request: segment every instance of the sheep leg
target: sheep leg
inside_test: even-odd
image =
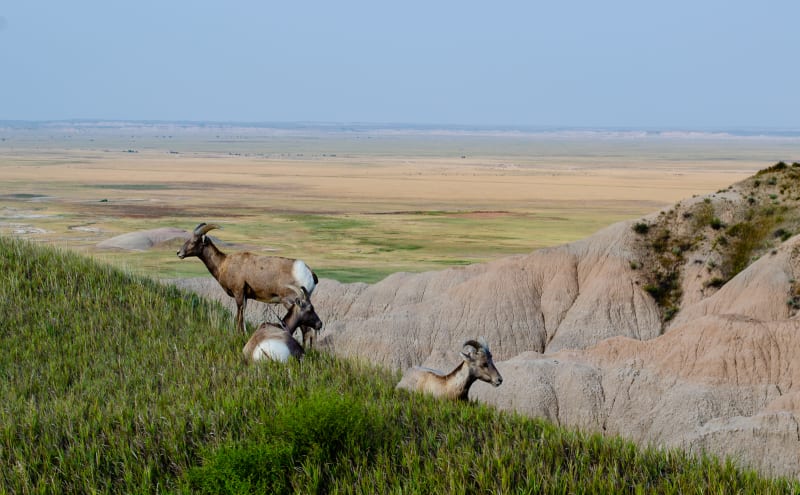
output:
[[[316,339],[318,332],[317,330],[310,327],[301,327],[301,331],[303,336],[304,345],[307,349],[311,349],[313,346],[313,344]]]
[[[244,313],[245,311],[247,298],[242,294],[236,296],[237,311],[236,320],[236,328],[246,334],[246,324],[244,320]]]

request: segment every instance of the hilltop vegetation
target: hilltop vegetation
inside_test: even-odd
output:
[[[779,162],[747,179],[708,196],[678,203],[672,208],[660,212],[655,220],[636,222],[632,227],[640,237],[637,259],[631,261],[631,268],[642,268],[643,286],[663,309],[663,320],[668,321],[680,310],[688,264],[699,264],[705,268],[698,275],[705,295],[710,295],[764,254],[800,232],[800,163]],[[800,294],[794,293],[786,303],[800,308]]]
[[[220,306],[151,281],[96,264],[79,256],[0,237],[0,337],[4,351],[0,356],[0,493],[145,493],[168,492],[234,493],[488,493],[691,493],[695,492],[788,493],[800,491],[798,483],[765,480],[707,458],[692,460],[680,453],[637,449],[622,440],[578,433],[476,404],[450,404],[394,391],[397,374],[361,363],[312,352],[302,364],[245,366],[239,358],[243,337],[232,332],[231,315]]]

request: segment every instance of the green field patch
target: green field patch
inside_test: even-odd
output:
[[[444,259],[440,260],[434,260],[430,262],[440,265],[447,266],[467,266],[475,263],[475,260],[459,259]]]
[[[336,280],[342,283],[352,283],[356,282],[373,283],[377,282],[385,278],[389,275],[397,271],[396,268],[371,268],[349,267],[338,267],[336,268],[314,268],[315,273],[321,278],[326,278]]]
[[[365,237],[357,237],[356,239],[360,245],[372,247],[376,253],[385,253],[399,251],[415,251],[425,248],[422,245],[414,243],[407,242],[407,240],[401,237],[400,238],[388,236],[380,237]]]
[[[415,244],[391,243],[392,244],[381,243],[376,245],[378,246],[377,251],[380,252],[408,251],[414,251],[418,250],[423,249],[423,246]]]
[[[338,233],[344,232],[355,229],[366,229],[372,227],[372,222],[347,216],[315,215],[306,214],[302,215],[291,215],[287,217],[291,222],[295,222],[310,230],[312,234],[324,233],[328,234],[333,232]]]

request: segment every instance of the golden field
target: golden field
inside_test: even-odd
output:
[[[793,139],[710,137],[620,137],[428,132],[333,132],[310,129],[282,131],[247,128],[167,128],[154,125],[130,129],[0,129],[0,234],[11,234],[82,251],[128,269],[166,278],[206,274],[201,262],[176,259],[177,240],[145,251],[99,250],[96,243],[124,233],[169,226],[189,230],[202,221],[224,226],[213,234],[227,245],[222,250],[246,249],[305,259],[322,276],[348,281],[374,281],[394,271],[419,271],[483,261],[580,239],[613,222],[641,217],[691,195],[712,193],[780,160],[792,160],[800,156],[800,141]]]

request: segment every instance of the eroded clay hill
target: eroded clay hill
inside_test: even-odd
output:
[[[768,475],[800,476],[800,317],[796,316],[800,301],[800,229],[800,165],[779,164],[723,191],[685,201],[641,220],[616,224],[580,242],[478,265],[417,274],[397,273],[376,284],[343,284],[324,279],[314,294],[314,304],[325,324],[319,344],[342,356],[357,357],[399,369],[418,364],[446,369],[458,363],[458,351],[464,340],[485,335],[505,382],[498,389],[479,383],[472,388],[472,397],[503,408],[550,419],[558,424],[622,435],[640,443],[734,457],[736,461]],[[193,283],[195,289],[226,301],[211,279]],[[249,316],[254,322],[265,318],[263,306],[251,303]]]

